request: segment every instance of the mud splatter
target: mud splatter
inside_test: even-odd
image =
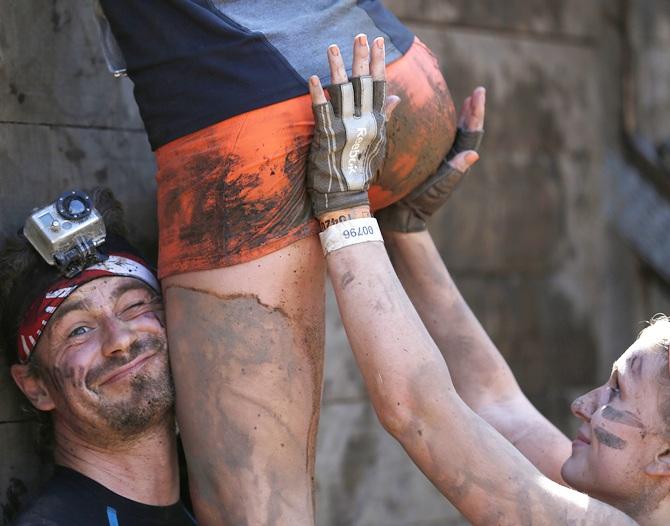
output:
[[[626,441],[615,435],[599,427],[594,428],[594,433],[598,441],[604,445],[611,448],[621,450],[625,448],[627,444]]]
[[[106,168],[102,168],[102,169],[97,170],[94,172],[94,176],[97,182],[99,183],[103,183],[107,181],[108,179],[108,173]]]
[[[72,147],[65,151],[65,157],[71,162],[76,164],[83,160],[86,156],[85,152],[76,146],[72,146]]]
[[[642,429],[645,427],[636,415],[628,411],[620,411],[608,405],[603,409],[602,414],[603,418],[629,426]]]
[[[225,266],[227,258],[236,258],[283,237],[301,225],[312,230],[311,204],[305,189],[305,162],[309,145],[296,140],[296,145],[280,159],[271,159],[259,164],[232,154],[223,154],[216,150],[192,154],[183,165],[172,169],[163,169],[159,175],[158,202],[161,239],[161,268],[167,257],[169,267],[184,271]],[[283,170],[282,177],[274,175]]]
[[[287,516],[293,517],[297,513],[284,498],[296,489],[292,486],[296,481],[299,486],[311,483],[319,397],[304,389],[320,378],[321,366],[312,363],[314,349],[306,349],[296,322],[280,307],[265,304],[257,296],[250,294],[219,295],[207,291],[170,285],[165,291],[169,321],[170,353],[177,391],[177,412],[194,489],[194,502],[200,515],[217,524],[274,523]],[[276,473],[282,473],[284,495],[274,492],[272,478]],[[258,494],[258,487],[268,488],[269,493]],[[315,338],[313,345],[322,345],[322,338]],[[282,455],[274,453],[281,446]]]
[[[179,221],[179,239],[190,247],[199,246],[205,251],[209,250],[219,254],[224,253],[229,229],[230,214],[237,216],[244,214],[242,210],[232,211],[228,209],[226,196],[234,192],[237,196],[243,189],[238,185],[229,189],[227,182],[228,174],[235,168],[238,158],[232,155],[220,156],[209,153],[194,155],[185,167],[186,177],[184,182],[185,186],[174,188],[170,195],[169,204],[179,200],[181,206],[174,208],[168,208],[164,211]],[[243,182],[254,185],[258,183],[257,179],[244,177]]]
[[[315,471],[316,450],[317,442],[318,426],[320,415],[324,367],[323,369],[325,338],[325,327],[324,312],[321,311],[317,324],[308,324],[305,331],[304,346],[307,351],[309,371],[308,373],[313,380],[312,389],[312,413],[307,435],[305,470],[309,477],[312,501],[312,513],[316,514]]]
[[[10,83],[9,86],[10,90],[10,94],[15,96],[16,97],[19,104],[23,104],[26,98],[26,97],[25,93],[21,92],[18,88],[14,83]]]
[[[347,290],[346,289],[350,283],[351,284],[355,278],[353,273],[350,271],[346,271],[342,277],[341,280],[340,285],[342,289],[343,290]]]

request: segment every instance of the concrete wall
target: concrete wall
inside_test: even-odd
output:
[[[616,235],[607,219],[610,180],[606,160],[620,149],[621,3],[608,0],[389,0],[385,1],[437,54],[457,102],[478,84],[488,87],[487,131],[481,163],[430,227],[466,298],[512,366],[531,400],[563,429],[571,429],[568,405],[574,395],[604,379],[612,359],[628,345],[641,320],[670,305],[666,288]],[[136,241],[150,252],[155,250],[154,164],[132,97],[130,82],[111,79],[99,52],[92,13],[84,2],[73,0],[0,0],[0,236],[16,230],[33,205],[47,201],[63,188],[101,183],[110,186],[125,204]],[[398,525],[462,524],[462,520],[407,459],[401,448],[381,430],[367,401],[358,371],[353,362],[330,294],[327,333],[326,376],[317,463],[319,524]],[[640,72],[638,95],[641,129],[656,141],[670,137],[670,62],[666,54],[670,40],[670,7],[665,0],[634,0],[635,50]],[[26,437],[31,433],[4,365],[0,365],[0,525],[46,474]]]
[[[632,11],[632,39],[635,51],[632,65],[639,72],[633,88],[635,94],[636,126],[641,134],[656,145],[664,143],[667,149],[668,164],[670,168],[670,88],[668,88],[670,76],[670,2],[644,2]],[[640,274],[640,290],[637,305],[638,317],[643,317],[655,312],[670,313],[670,289],[667,283],[662,281],[643,264]]]

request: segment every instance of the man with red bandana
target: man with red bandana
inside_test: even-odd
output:
[[[104,261],[90,265],[74,277],[63,277],[56,268],[45,263],[24,239],[13,240],[0,255],[0,310],[3,340],[13,379],[35,409],[48,418],[53,435],[54,476],[29,507],[20,514],[14,524],[137,526],[156,525],[190,526],[196,523],[179,500],[179,479],[174,414],[174,391],[169,369],[162,303],[158,282],[149,266],[121,236],[123,228],[119,221],[120,207],[108,191],[96,191],[94,198],[107,223],[108,238],[100,250],[107,256]]]

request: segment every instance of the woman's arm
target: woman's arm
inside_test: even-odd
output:
[[[560,471],[562,465],[571,453],[571,441],[543,416],[528,400],[521,390],[510,368],[473,313],[460,293],[427,231],[415,233],[403,233],[386,230],[383,235],[398,276],[427,329],[447,362],[457,392],[470,407],[521,451],[541,472],[556,482],[563,483]]]
[[[563,463],[571,453],[571,442],[531,404],[521,390],[510,368],[473,313],[458,290],[440,256],[426,227],[425,220],[447,201],[456,185],[478,157],[464,152],[477,147],[483,133],[485,109],[485,90],[479,87],[465,100],[461,112],[456,142],[450,154],[451,160],[440,168],[443,181],[429,182],[401,201],[381,211],[377,216],[384,232],[387,249],[399,278],[418,313],[448,364],[457,392],[470,407],[517,447],[543,473],[555,481],[563,483],[560,471]]]
[[[437,487],[473,524],[566,524],[573,520],[587,521],[591,524],[635,524],[628,517],[605,504],[562,486],[545,477],[506,440],[471,410],[456,393],[446,363],[411,303],[394,271],[382,241],[367,241],[377,236],[374,220],[367,218],[348,220],[347,210],[332,208],[317,216],[324,225],[328,216],[339,213],[342,220],[326,229],[322,236],[328,270],[336,295],[343,323],[372,402],[382,424],[403,446],[414,461]],[[330,171],[333,163],[325,163],[326,172],[312,173],[320,167],[311,163],[307,183],[323,204],[366,191],[366,186],[347,180],[330,196],[331,185],[322,184],[341,175]],[[347,80],[339,75],[343,69],[339,53],[329,52],[334,83],[343,91],[353,90],[353,100],[366,100],[355,87],[344,86]],[[339,155],[324,139],[331,132],[317,128],[328,124],[318,120],[311,157],[325,152],[324,158]],[[375,40],[370,67],[374,80],[383,81],[383,46]],[[309,80],[316,112],[324,109],[325,98],[317,78]],[[359,48],[354,71],[367,74],[367,56]],[[340,119],[340,109],[327,108],[329,118]],[[373,105],[378,110],[384,107],[377,99]],[[354,199],[360,205],[360,196]]]
[[[374,408],[382,424],[401,444],[416,464],[443,494],[474,524],[544,524],[548,525],[569,524],[572,520],[604,525],[635,524],[632,520],[617,510],[588,496],[562,486],[545,477],[511,444],[471,410],[456,393],[446,363],[415,310],[396,276],[382,242],[369,242],[342,248],[327,255],[327,267],[335,292],[343,323]]]

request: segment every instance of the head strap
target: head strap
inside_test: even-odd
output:
[[[142,281],[158,292],[160,288],[157,279],[145,261],[135,254],[116,252],[111,252],[106,260],[88,267],[72,278],[63,277],[50,284],[47,290],[38,295],[26,311],[20,324],[17,337],[18,356],[20,363],[26,363],[45,329],[49,321],[59,307],[78,287],[98,278],[110,276],[131,277]]]

